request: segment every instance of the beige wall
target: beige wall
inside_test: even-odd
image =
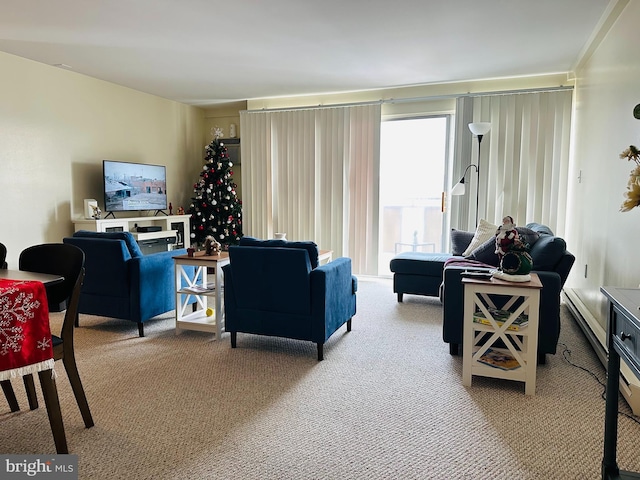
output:
[[[73,232],[72,218],[83,216],[83,198],[96,198],[102,209],[102,160],[107,159],[166,165],[167,169],[169,199],[176,208],[181,205],[187,208],[202,162],[204,110],[135,91],[69,71],[31,61],[0,52],[0,178],[0,242],[7,245],[9,268],[17,268],[18,253],[29,245],[45,242],[58,242]]]
[[[640,120],[633,119],[632,110],[640,101],[640,51],[637,47],[640,43],[640,2],[634,0],[629,3],[592,55],[577,72],[575,99],[573,162],[570,188],[570,204],[567,229],[567,239],[576,259],[568,285],[584,305],[584,314],[593,316],[604,327],[606,315],[604,298],[599,291],[600,286],[616,286],[637,288],[640,283],[640,207],[625,213],[619,212],[632,164],[619,158],[619,154],[631,144],[640,146]]]

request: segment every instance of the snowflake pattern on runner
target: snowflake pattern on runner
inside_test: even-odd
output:
[[[51,344],[51,338],[47,338],[45,337],[40,341],[38,341],[37,346],[37,348],[44,351],[45,350],[49,348]]]
[[[0,338],[1,340],[0,355],[6,355],[9,351],[16,352],[20,352],[24,335],[23,328],[19,325],[12,326],[13,321],[23,325],[29,320],[34,318],[35,312],[40,306],[40,301],[36,300],[33,293],[28,293],[20,292],[17,296],[13,297],[13,295],[20,290],[16,286],[6,289],[0,293]]]

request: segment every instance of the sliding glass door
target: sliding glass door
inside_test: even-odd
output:
[[[389,262],[397,253],[406,251],[425,252],[443,252],[443,245],[445,217],[442,211],[442,194],[444,190],[446,166],[448,153],[449,116],[432,116],[434,117],[396,119],[383,121],[381,125],[380,188],[380,248],[378,274],[382,276],[390,276]]]

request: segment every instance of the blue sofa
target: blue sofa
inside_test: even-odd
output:
[[[87,231],[78,231],[71,237],[64,238],[63,242],[77,246],[84,251],[86,259],[85,266],[86,274],[79,304],[79,313],[117,318],[129,320],[137,324],[140,338],[144,336],[143,323],[156,316],[175,309],[175,280],[173,256],[187,254],[185,249],[143,255],[133,235],[128,232],[107,233]]]
[[[250,237],[242,237],[239,246],[229,246],[230,263],[223,267],[224,277],[225,331],[231,333],[231,346],[235,349],[238,332],[311,341],[317,344],[318,361],[323,360],[323,345],[335,331],[347,322],[347,331],[351,331],[351,320],[356,312],[357,278],[351,274],[351,259],[342,257],[318,267],[318,248],[314,242],[292,242],[284,240],[261,240]]]
[[[401,253],[391,260],[390,267],[394,275],[393,287],[399,302],[403,301],[403,294],[414,294],[430,296],[439,296],[443,304],[443,340],[449,344],[450,354],[455,355],[460,354],[463,335],[463,302],[464,296],[461,273],[468,268],[479,271],[497,268],[499,262],[495,250],[494,238],[490,239],[466,257],[461,256],[473,238],[474,232],[454,230],[452,234],[452,253],[432,253],[410,252]],[[564,239],[555,235],[547,226],[536,223],[529,223],[522,229],[518,227],[524,240],[530,244],[530,254],[533,260],[533,272],[537,273],[543,285],[540,303],[540,319],[538,341],[538,362],[544,363],[546,354],[555,354],[560,330],[560,294],[575,260],[574,255],[567,251]]]

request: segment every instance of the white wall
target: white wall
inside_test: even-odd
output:
[[[566,237],[572,251],[576,256],[576,261],[567,285],[580,299],[591,314],[603,325],[606,319],[605,302],[599,291],[600,286],[616,286],[637,288],[640,283],[640,207],[626,213],[619,212],[632,164],[618,158],[620,153],[631,144],[640,146],[640,120],[633,119],[633,107],[640,102],[640,28],[640,1],[631,0],[592,55],[577,72],[575,98],[573,165],[570,186],[570,204]]]
[[[96,198],[102,209],[102,159],[108,159],[165,165],[167,169],[169,199],[175,208],[182,205],[187,209],[204,157],[203,110],[132,90],[72,72],[0,52],[0,183],[0,242],[7,246],[9,268],[16,268],[19,252],[30,245],[46,242],[59,242],[73,231],[72,218],[83,216],[83,198]]]

